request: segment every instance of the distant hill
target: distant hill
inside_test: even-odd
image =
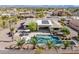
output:
[[[0,5],[0,8],[79,8],[79,5]]]

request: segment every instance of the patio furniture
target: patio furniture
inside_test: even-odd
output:
[[[22,37],[23,36],[27,36],[29,34],[27,33],[20,33],[22,34],[18,35]]]
[[[28,29],[26,30],[23,31],[30,32],[30,29]]]
[[[23,37],[21,36],[27,36],[30,31],[29,29],[27,30],[21,30],[17,31],[21,34],[19,36]]]
[[[26,40],[31,39],[31,38],[27,36],[23,36],[22,38],[21,36],[21,39],[25,39]]]
[[[18,30],[19,33],[29,33],[30,31],[30,29],[26,29],[28,30]]]
[[[61,32],[57,32],[58,37],[59,36],[63,36],[64,34]]]

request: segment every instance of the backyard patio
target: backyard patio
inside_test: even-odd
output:
[[[12,38],[7,35],[8,32],[9,32],[9,29],[4,29],[4,30],[0,31],[1,35],[0,35],[0,50],[5,50],[5,52],[1,51],[1,53],[8,53],[8,49],[5,49],[5,47],[9,47],[10,45],[12,45],[12,44],[16,44],[16,42],[18,39],[25,39],[26,42],[29,40],[33,37],[37,35],[54,35],[53,33],[51,33],[51,30],[53,31],[53,29],[51,29],[51,26],[53,28],[61,29],[63,27],[60,25],[60,23],[56,22],[53,21],[51,22],[51,20],[44,20],[42,21],[42,20],[39,20],[37,22],[38,27],[34,27],[37,28],[37,30],[35,29],[34,31],[32,31],[28,28],[29,27],[29,22],[31,22],[32,19],[30,19],[30,21],[27,22],[27,20],[24,20],[20,22],[17,24],[16,28],[17,28],[17,32],[14,34],[14,39],[12,40]],[[44,50],[43,53],[79,53],[79,50],[78,50],[79,49],[79,46],[73,48],[73,51],[69,48],[69,49],[65,49],[66,50],[62,49],[62,48],[58,49],[58,52],[55,51],[55,49],[49,51],[48,50]],[[70,28],[70,27],[67,27],[67,29],[69,29],[70,33],[67,37],[71,38],[70,37],[74,37],[74,36],[77,36],[77,32]],[[21,51],[19,50],[19,53],[35,53],[35,50],[30,50],[30,52],[24,52],[24,50]],[[14,51],[16,51],[16,52],[14,52],[12,50],[11,51],[9,50],[10,52],[9,53],[18,53],[18,50],[16,51],[16,49]],[[32,23],[33,25],[32,26],[34,25],[34,26],[37,26],[34,23]],[[29,49],[25,51],[29,51]],[[22,36],[19,35],[22,34]],[[28,34],[26,35],[26,34]],[[35,20],[34,20],[35,21]],[[54,22],[54,23],[53,23]],[[34,29],[34,28],[33,28]],[[51,30],[50,30],[51,29]],[[59,31],[59,30],[58,30]],[[7,38],[7,39],[6,39]],[[23,51],[23,52],[22,52]],[[77,52],[76,52],[77,51]]]

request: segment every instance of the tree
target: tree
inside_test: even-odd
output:
[[[9,25],[10,29],[12,25],[13,26],[17,23],[18,19],[17,16],[1,16],[0,18],[2,27],[4,28]]]
[[[9,22],[9,25],[10,33],[12,37],[12,41],[13,41],[13,37],[15,32],[15,24],[16,24],[18,20],[16,16],[10,16],[9,19],[8,24]]]
[[[65,36],[70,34],[69,28],[68,30],[65,26],[64,28],[62,28],[61,32],[63,32]]]
[[[17,24],[18,19],[17,16],[11,16],[11,19],[14,24]]]
[[[36,13],[37,12],[41,12],[45,10],[44,8],[35,8]]]
[[[5,28],[7,24],[7,22],[9,19],[9,17],[7,16],[1,16],[2,23],[2,27]]]
[[[47,45],[49,50],[50,49],[53,47],[56,51],[58,54],[58,48],[59,50],[60,46],[55,46],[57,45],[53,43],[55,42],[53,42],[49,40],[48,39]]]
[[[72,11],[75,12],[79,11],[79,8],[77,8]]]
[[[8,20],[10,26],[17,24],[18,20],[17,16],[10,16],[9,18],[9,22]]]
[[[16,30],[12,27],[11,29],[10,27],[10,33],[12,37],[12,42],[13,40],[14,34],[14,30]]]
[[[35,36],[33,38],[32,36],[30,43],[33,44],[34,48],[33,46],[34,50],[37,44],[37,40]]]
[[[70,46],[70,41],[64,41],[64,49],[68,49],[66,48]]]
[[[36,15],[37,18],[41,18],[45,16],[44,15],[41,11],[41,13],[37,14]]]
[[[79,37],[79,31],[78,33],[78,39]]]
[[[79,31],[76,38],[77,40],[78,42],[79,40]]]
[[[48,40],[47,43],[48,49],[51,49],[53,47],[52,42],[53,41]]]
[[[2,26],[4,29],[6,25],[6,21],[4,19],[2,22]]]
[[[60,24],[64,26],[65,24],[64,25],[65,18],[61,18],[60,22],[62,23]]]
[[[24,43],[25,45],[25,40],[23,39],[19,39],[16,41],[16,45],[21,48],[23,45]]]
[[[31,22],[28,24],[28,28],[32,31],[36,31],[37,30],[37,26],[36,22]]]
[[[60,46],[55,46],[57,45],[53,43],[53,46],[57,53],[58,53],[58,48],[59,50]]]
[[[8,16],[1,16],[2,20],[10,20],[8,18],[10,17]]]

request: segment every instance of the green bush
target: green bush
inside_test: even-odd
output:
[[[30,42],[31,44],[36,45],[37,44],[37,40],[35,36],[33,37],[32,37]]]
[[[22,46],[25,42],[25,40],[24,39],[20,39],[16,41],[16,45],[18,46]]]
[[[65,33],[63,34],[65,35],[69,35],[70,33],[69,28],[68,30],[65,26],[64,28],[62,28],[61,32]]]
[[[70,46],[70,41],[64,41],[63,44],[64,42],[64,47],[65,49]]]
[[[30,43],[33,44],[34,47],[33,47],[35,50],[35,46],[37,45],[37,40],[35,36],[33,38],[32,36]]]
[[[36,31],[37,29],[37,23],[35,22],[30,22],[28,26],[28,28],[32,31]]]

